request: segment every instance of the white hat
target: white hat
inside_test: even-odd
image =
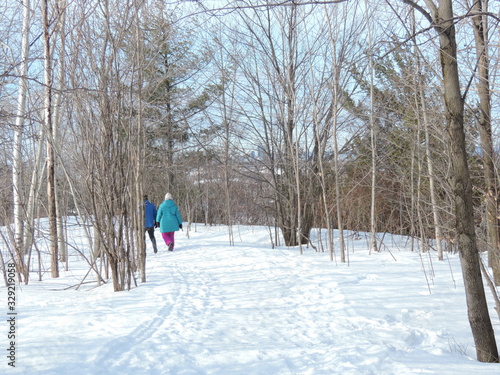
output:
[[[169,193],[168,192],[165,196],[165,200],[173,200],[172,195]]]

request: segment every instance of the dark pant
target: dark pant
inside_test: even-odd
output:
[[[153,245],[154,250],[155,254],[157,251],[156,240],[154,234],[154,227],[146,227],[145,230],[149,235],[149,237]]]

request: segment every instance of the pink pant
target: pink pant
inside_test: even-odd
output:
[[[161,233],[162,236],[167,246],[171,243],[172,245],[172,249],[173,251],[174,242],[174,238],[175,232],[167,232],[165,233]]]

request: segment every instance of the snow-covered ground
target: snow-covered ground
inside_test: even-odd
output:
[[[176,233],[176,251],[168,252],[158,232],[159,254],[153,254],[148,238],[147,281],[129,291],[114,293],[111,283],[98,288],[86,283],[78,290],[66,287],[78,284],[87,270],[85,263],[73,248],[68,271],[62,271],[60,279],[51,279],[48,272],[40,283],[34,274],[29,286],[16,286],[16,321],[15,368],[8,366],[7,288],[1,287],[4,315],[0,338],[4,354],[0,368],[1,374],[62,374],[66,375],[145,374],[211,374],[215,375],[284,374],[500,374],[500,365],[479,363],[475,359],[475,349],[467,317],[458,255],[449,255],[446,261],[438,262],[435,255],[410,252],[406,238],[385,236],[382,252],[369,254],[366,238],[349,238],[349,264],[331,262],[327,253],[306,249],[300,256],[298,248],[271,248],[267,227],[235,227],[235,246],[229,246],[227,228],[197,225],[187,238],[186,231]],[[69,231],[71,244],[87,253],[85,242],[77,226]],[[500,326],[490,301],[491,316],[496,330],[500,335]]]

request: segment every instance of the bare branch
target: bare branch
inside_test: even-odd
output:
[[[437,8],[435,6],[432,2],[433,1],[426,1],[427,5],[431,8],[433,15],[429,14],[425,9],[416,3],[412,0],[402,0],[402,2],[406,4],[411,6],[418,11],[432,24],[430,25],[434,25],[434,21],[433,16],[437,12]]]
[[[317,0],[304,1],[288,0],[284,0],[280,2],[270,2],[268,1],[262,4],[249,4],[243,0],[236,0],[234,5],[229,4],[216,8],[207,8],[205,4],[200,0],[195,0],[191,2],[195,2],[202,10],[192,13],[187,14],[186,16],[182,17],[177,21],[190,17],[202,14],[210,13],[216,15],[220,12],[228,12],[222,15],[239,10],[252,9],[269,9],[279,7],[292,7],[310,5],[321,5],[338,4],[349,1],[347,0],[325,0],[321,1]],[[236,5],[239,3],[244,3],[240,5]]]

